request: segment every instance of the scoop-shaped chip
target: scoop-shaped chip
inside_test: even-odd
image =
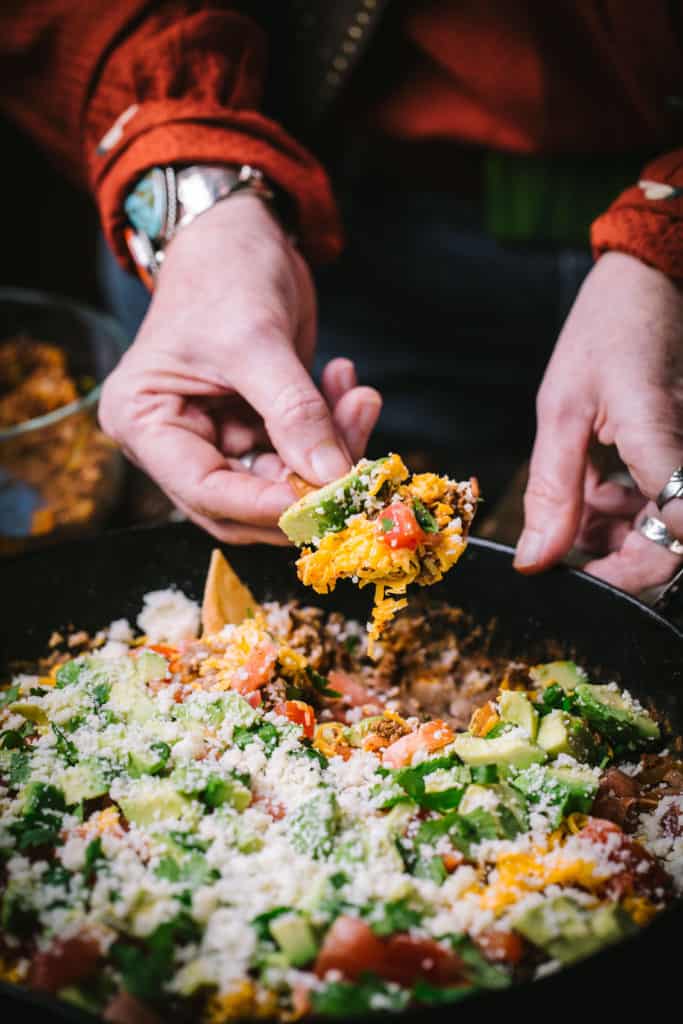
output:
[[[213,549],[204,591],[202,607],[202,632],[207,634],[218,632],[227,624],[240,624],[248,615],[252,615],[258,610],[258,604],[250,590],[239,578],[219,549]]]

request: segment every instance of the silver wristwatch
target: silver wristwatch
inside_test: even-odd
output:
[[[193,165],[179,168],[171,166],[155,167],[144,176],[125,200],[124,207],[130,224],[123,234],[141,279],[152,289],[164,256],[164,250],[176,233],[220,201],[247,190],[267,202],[274,200],[274,191],[266,181],[261,171],[248,165],[237,167],[222,165]]]

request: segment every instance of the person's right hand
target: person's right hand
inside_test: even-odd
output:
[[[276,526],[280,513],[296,498],[286,481],[290,471],[319,486],[344,474],[363,453],[382,406],[380,395],[372,388],[358,387],[352,362],[335,359],[324,370],[321,395],[310,377],[316,330],[315,296],[308,267],[259,198],[244,194],[219,203],[178,234],[168,247],[149,310],[135,341],[104,385],[99,414],[103,429],[119,442],[129,457],[151,475],[187,515],[218,538],[229,543],[287,542]],[[258,457],[249,473],[239,461],[241,455],[262,447],[275,451]]]

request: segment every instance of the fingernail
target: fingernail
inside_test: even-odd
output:
[[[350,468],[350,462],[334,441],[323,441],[311,452],[311,464],[315,475],[321,483],[329,482],[346,474]]]
[[[517,545],[514,561],[515,568],[522,568],[535,566],[540,560],[544,544],[544,535],[536,530],[526,529],[522,534]]]
[[[348,361],[339,369],[339,382],[344,392],[345,393],[355,387],[357,382],[355,368],[353,363]]]

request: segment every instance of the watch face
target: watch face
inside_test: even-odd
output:
[[[126,213],[130,221],[136,229],[152,239],[156,239],[161,237],[166,225],[167,213],[167,195],[166,178],[163,170],[157,167],[148,172],[137,184],[135,188],[127,197],[124,203]]]

